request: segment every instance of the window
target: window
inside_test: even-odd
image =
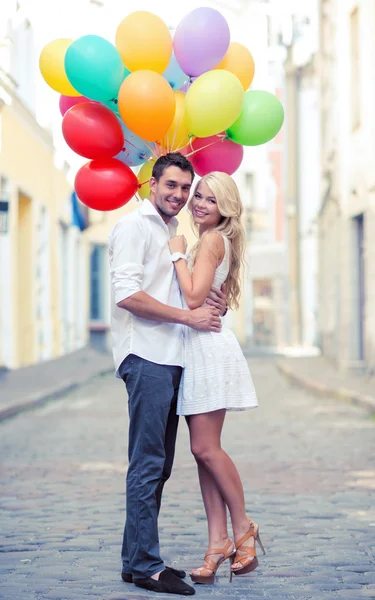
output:
[[[104,245],[93,245],[92,247],[90,261],[90,319],[93,321],[105,321],[105,309],[107,290],[106,266],[107,262],[107,247]]]
[[[275,319],[275,310],[273,300],[273,282],[269,279],[262,280],[253,280],[253,319],[254,341],[255,345],[265,345],[267,346],[276,344]]]
[[[1,200],[9,202],[10,198],[10,183],[8,178],[2,175],[0,178],[0,198]]]
[[[360,69],[360,33],[359,29],[360,25],[359,20],[359,10],[357,6],[352,12],[350,16],[350,69],[351,73],[350,82],[351,106],[351,122],[353,130],[360,126],[361,118],[361,112],[360,107],[361,101],[360,82],[361,84]]]
[[[36,82],[34,65],[36,61],[36,53],[34,39],[34,32],[30,22],[19,15],[18,23],[13,27],[12,34],[11,57],[11,76],[17,83],[17,93],[32,112],[35,112],[36,106]]]
[[[10,189],[9,180],[5,176],[1,176],[0,179],[0,233],[8,233],[8,219],[9,209],[10,193]]]
[[[246,172],[245,175],[245,180],[246,196],[243,200],[244,206],[248,206],[253,207],[255,203],[254,192],[255,185],[254,178],[254,174],[250,172]]]

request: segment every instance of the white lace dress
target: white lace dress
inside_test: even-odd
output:
[[[218,333],[196,331],[186,326],[185,331],[185,364],[179,389],[177,408],[177,414],[184,416],[209,412],[221,409],[225,409],[233,411],[244,410],[257,407],[258,403],[252,378],[245,358],[234,334],[229,328],[223,326],[222,331]],[[230,257],[230,243],[224,235],[225,252],[223,260],[216,270],[213,285],[219,289],[226,279],[229,271]],[[191,271],[191,260],[188,265]]]

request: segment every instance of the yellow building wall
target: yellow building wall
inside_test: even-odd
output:
[[[59,213],[71,194],[71,187],[64,172],[54,167],[54,149],[49,134],[38,125],[31,114],[15,97],[11,106],[4,106],[0,113],[1,129],[0,174],[9,179],[11,191],[11,199],[9,211],[9,233],[11,248],[11,291],[13,302],[12,326],[14,355],[13,360],[15,368],[36,362],[35,321],[35,298],[33,292],[33,280],[35,272],[36,247],[38,232],[36,228],[36,211],[43,204],[47,209],[51,242],[49,246],[50,257],[51,315],[53,325],[54,355],[58,354],[60,331],[58,297],[59,299],[59,271],[57,267],[57,246]]]

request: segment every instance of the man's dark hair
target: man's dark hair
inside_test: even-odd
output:
[[[195,175],[193,167],[190,161],[184,156],[178,152],[171,152],[161,156],[157,159],[153,167],[152,173],[152,177],[158,181],[163,174],[165,169],[171,166],[177,167],[183,171],[187,171],[191,173],[192,178],[192,182]]]

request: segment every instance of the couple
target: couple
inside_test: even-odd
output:
[[[259,540],[257,524],[246,516],[242,484],[235,465],[221,447],[220,438],[226,410],[244,410],[258,405],[248,367],[234,334],[222,326],[220,317],[226,313],[226,299],[230,308],[238,307],[240,270],[244,246],[244,232],[241,223],[242,207],[237,187],[231,177],[223,173],[212,173],[199,180],[189,206],[200,239],[187,258],[185,236],[175,236],[178,223],[175,217],[188,201],[194,176],[192,164],[181,153],[171,153],[159,158],[154,165],[150,185],[150,199],[143,202],[139,209],[121,218],[110,232],[109,246],[112,298],[112,334],[116,375],[125,382],[129,399],[129,463],[126,486],[126,519],[122,550],[122,580],[155,592],[194,595],[195,589],[184,582],[185,572],[165,566],[160,556],[158,529],[158,518],[163,488],[172,471],[179,414],[186,417],[190,433],[191,449],[198,466],[199,479],[208,522],[208,547],[203,566],[191,573],[192,582],[213,584],[217,568],[228,558],[231,563],[231,575],[251,572],[258,565],[254,541]],[[231,515],[234,543],[228,536],[226,507]],[[225,282],[226,295],[219,290]]]

